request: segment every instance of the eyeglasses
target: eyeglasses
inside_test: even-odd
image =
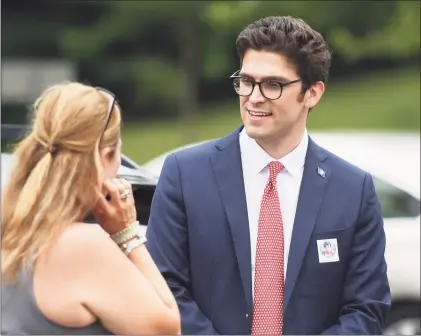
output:
[[[238,74],[240,70],[239,70],[229,77],[233,80],[233,85],[235,90],[238,95],[243,96],[250,96],[252,93],[256,84],[257,84],[262,95],[266,98],[271,100],[275,100],[281,97],[283,91],[283,87],[298,82],[302,80],[301,78],[291,81],[285,83],[280,81],[272,80],[266,80],[259,82],[255,81],[254,79],[245,77]]]
[[[115,95],[110,91],[101,87],[96,87],[97,90],[100,91],[106,95],[109,100],[109,104],[106,121],[105,125],[101,134],[101,137],[99,138],[102,138],[107,128],[110,121],[113,109],[115,104],[117,104],[117,101]]]

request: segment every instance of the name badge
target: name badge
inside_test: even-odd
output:
[[[333,238],[334,239],[327,239],[317,240],[318,255],[319,259],[319,263],[338,262],[339,260],[339,255],[337,239]]]

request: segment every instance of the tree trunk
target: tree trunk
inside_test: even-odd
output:
[[[183,125],[183,143],[194,142],[197,138],[197,125],[199,109],[199,86],[200,64],[200,44],[198,31],[195,20],[187,19],[182,22],[181,21],[179,35],[179,48],[180,66],[182,73],[182,84],[179,106],[179,111]]]

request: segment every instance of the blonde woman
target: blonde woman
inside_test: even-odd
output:
[[[2,321],[1,334],[180,334],[180,318],[177,305],[167,285],[145,248],[145,238],[139,228],[130,183],[115,178],[120,162],[120,134],[121,112],[113,94],[105,90],[77,83],[69,83],[54,86],[45,91],[34,105],[34,118],[32,130],[18,145],[15,151],[16,164],[2,198]],[[86,224],[82,221],[87,213],[93,213],[99,225]]]

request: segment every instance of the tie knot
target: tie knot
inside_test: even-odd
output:
[[[270,176],[270,180],[273,182],[275,182],[277,176],[284,167],[281,162],[275,161],[271,161],[273,162],[269,163]]]

